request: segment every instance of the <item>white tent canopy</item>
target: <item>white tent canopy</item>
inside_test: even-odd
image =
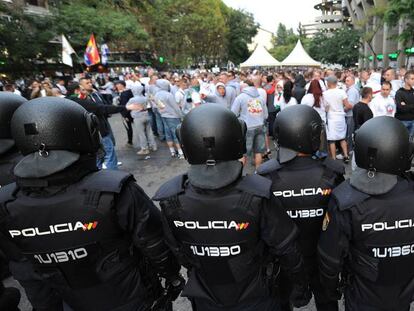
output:
[[[255,50],[249,58],[244,62],[240,64],[240,67],[274,67],[279,66],[282,64],[274,58],[262,45],[258,45]]]
[[[282,62],[282,66],[312,66],[317,67],[321,66],[321,63],[316,61],[308,55],[308,54],[303,47],[300,40],[299,39],[295,47],[292,51]]]

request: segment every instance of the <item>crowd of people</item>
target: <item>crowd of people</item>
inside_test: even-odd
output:
[[[403,68],[396,70],[389,68],[382,70],[345,70],[341,71],[312,69],[305,71],[262,71],[236,72],[232,71],[216,73],[201,71],[194,71],[190,73],[166,72],[157,72],[151,68],[140,68],[139,70],[118,75],[101,74],[97,75],[83,74],[76,77],[59,78],[53,81],[47,78],[32,81],[26,88],[23,80],[3,84],[3,89],[23,96],[29,99],[46,96],[66,97],[78,102],[89,111],[95,113],[99,119],[101,136],[105,151],[105,159],[100,165],[106,168],[115,169],[121,164],[117,159],[115,148],[116,141],[108,119],[113,113],[121,113],[126,131],[126,147],[139,147],[137,154],[145,157],[158,149],[157,144],[165,142],[168,146],[171,157],[180,159],[184,158],[176,133],[176,129],[186,114],[199,105],[213,103],[221,105],[232,111],[247,124],[247,153],[243,160],[257,167],[271,154],[273,123],[278,112],[292,105],[303,104],[312,107],[318,112],[325,124],[322,134],[320,147],[317,156],[324,157],[329,154],[332,158],[342,159],[345,163],[349,162],[353,147],[352,138],[354,133],[367,119],[384,115],[399,118],[410,132],[410,136],[414,136],[414,100],[413,95],[414,73]]]

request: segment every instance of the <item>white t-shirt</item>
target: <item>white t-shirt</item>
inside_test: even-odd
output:
[[[372,111],[373,115],[373,117],[383,116],[387,116],[394,117],[396,112],[396,105],[394,99],[390,96],[389,96],[385,98],[381,95],[377,95],[379,96],[374,97],[372,101],[370,102],[369,106]]]
[[[291,97],[291,98],[288,103],[286,103],[284,97],[282,96],[279,103],[280,105],[280,109],[281,111],[286,108],[290,106],[297,105],[298,103],[296,99],[297,98]]]
[[[301,104],[304,105],[311,107],[317,111],[321,118],[324,123],[326,123],[326,108],[325,103],[323,97],[321,97],[320,102],[320,107],[314,107],[315,100],[313,94],[306,94],[302,99]]]
[[[337,113],[335,114],[341,113],[345,114],[343,102],[346,98],[347,100],[347,95],[345,91],[340,89],[329,89],[323,93],[323,96],[326,104],[329,108],[328,113],[328,117],[330,113]]]

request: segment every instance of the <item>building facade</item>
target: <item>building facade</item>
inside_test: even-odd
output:
[[[364,42],[360,48],[359,68],[373,68],[380,67],[384,68],[389,66],[396,67],[400,67],[409,64],[406,53],[406,48],[397,38],[404,28],[404,22],[400,21],[399,25],[395,27],[390,27],[377,17],[372,14],[374,8],[378,9],[387,5],[388,0],[343,0],[343,4],[351,18],[353,26],[360,29],[367,34],[374,33],[371,43]]]
[[[343,4],[342,0],[323,0],[314,6],[315,9],[321,12],[321,15],[317,16],[314,22],[310,23],[306,23],[300,26],[302,33],[307,36],[312,36],[319,32],[331,32],[341,28],[351,22],[351,18],[347,15],[345,10],[343,8]]]
[[[272,32],[259,27],[256,36],[252,39],[252,43],[248,44],[248,47],[249,51],[253,51],[258,45],[264,46],[267,50],[271,49],[273,46],[272,39],[274,35]]]

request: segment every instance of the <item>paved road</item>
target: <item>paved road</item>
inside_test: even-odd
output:
[[[159,186],[172,177],[185,172],[188,166],[185,160],[173,159],[170,157],[168,149],[164,144],[159,144],[159,150],[151,155],[148,159],[136,155],[137,149],[124,146],[127,140],[126,136],[126,132],[123,127],[120,116],[116,115],[111,118],[111,122],[117,142],[117,152],[119,160],[123,163],[120,169],[133,173],[138,183],[146,192],[152,198]],[[179,311],[188,311],[192,309],[185,298],[179,298],[174,306],[174,310]],[[28,311],[32,310],[30,304],[24,294],[24,290],[21,289],[23,296],[20,305],[21,311]],[[5,281],[6,286],[14,286],[19,287],[18,283],[11,278]],[[312,301],[309,305],[297,310],[306,310],[312,311],[316,310]],[[253,168],[249,167],[246,171],[249,173],[253,173]],[[342,302],[340,311],[343,311]],[[414,311],[413,306],[410,310]]]

